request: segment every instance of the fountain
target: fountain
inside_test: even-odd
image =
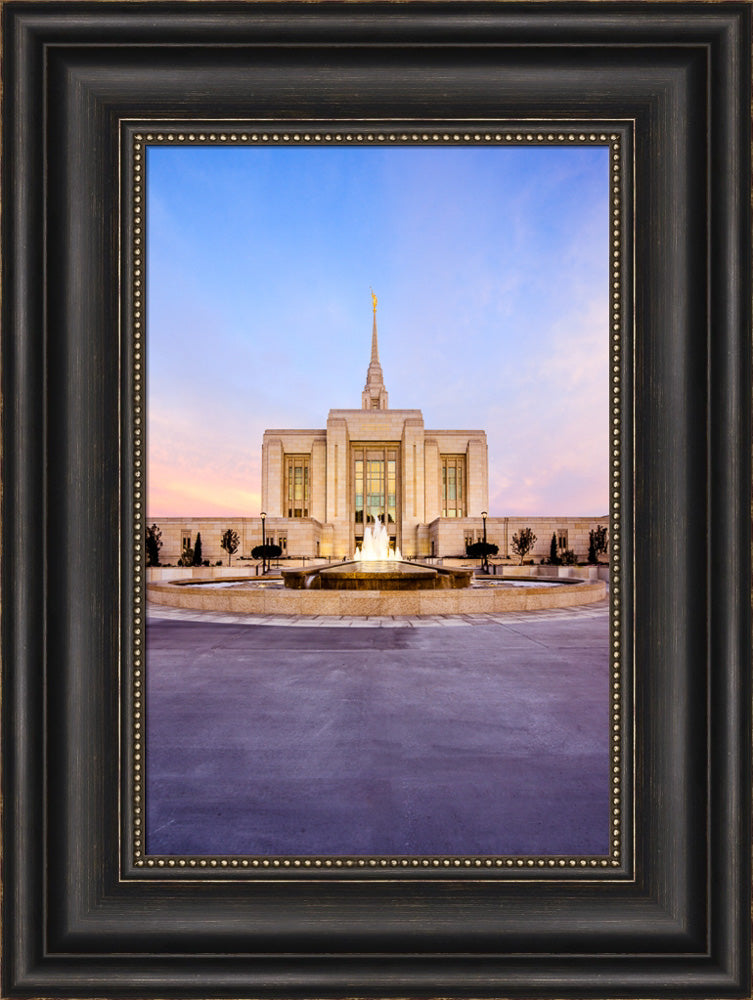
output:
[[[397,545],[394,550],[390,548],[390,541],[388,532],[383,523],[379,522],[376,527],[366,526],[362,546],[355,549],[354,561],[366,562],[383,561],[402,561],[402,556]]]
[[[404,560],[398,547],[391,549],[389,535],[384,525],[380,523],[375,526],[366,526],[362,545],[356,548],[354,559],[333,566],[286,570],[282,571],[285,587],[293,589],[338,590],[367,590],[374,591],[465,588],[471,585],[472,570],[429,566]]]

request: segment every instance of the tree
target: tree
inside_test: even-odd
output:
[[[498,545],[493,543],[478,541],[467,544],[466,553],[469,557],[476,558],[484,558],[490,556],[497,555],[499,550]]]
[[[595,544],[595,533],[592,529],[589,533],[589,545],[587,558],[588,564],[596,564],[598,561]]]
[[[537,537],[529,527],[525,527],[513,535],[511,545],[514,553],[520,557],[520,564],[522,565],[525,557],[532,549],[535,544]]]
[[[202,566],[202,545],[200,532],[197,532],[196,540],[193,552],[193,556],[192,565],[197,566]]]
[[[598,527],[589,533],[592,540],[596,556],[600,554],[606,554],[608,549],[608,539],[606,526],[596,526]],[[598,561],[597,557],[594,562]],[[589,559],[590,562],[590,554]]]
[[[239,537],[237,532],[233,529],[230,528],[225,530],[221,536],[221,548],[225,550],[228,554],[228,565],[231,565],[231,557],[237,550],[239,546]]]
[[[194,550],[189,547],[183,548],[183,550],[178,560],[178,565],[182,567],[189,567],[194,565]]]
[[[549,561],[551,565],[559,565],[561,561],[559,555],[556,533],[553,533],[550,545],[550,552]]]
[[[160,561],[159,551],[162,547],[161,536],[161,532],[157,525],[155,524],[146,527],[146,553],[148,566],[160,566]]]
[[[256,546],[252,549],[251,556],[255,559],[270,560],[276,558],[280,558],[282,555],[282,549],[279,545],[267,543],[269,544]]]

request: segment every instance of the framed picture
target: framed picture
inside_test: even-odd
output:
[[[93,4],[4,5],[4,304],[3,678],[4,996],[750,997],[750,5],[368,4]],[[514,364],[505,369],[494,350],[529,352],[534,381],[557,378],[528,341],[484,334],[483,268],[527,181],[526,228],[539,213],[550,263],[525,259],[522,233],[505,265],[521,282],[515,328],[544,308],[526,275],[537,269],[587,328],[583,234],[594,216],[599,338],[587,342],[605,421],[585,442],[603,450],[603,509],[561,524],[543,507],[508,511],[491,431],[426,430],[469,426],[450,417],[482,396],[463,387],[460,358],[474,349],[488,358],[480,377],[519,411]],[[378,661],[395,671],[374,728],[417,722],[434,750],[463,700],[472,719],[427,772],[417,737],[413,772],[390,784],[406,746],[324,713],[360,677],[348,704],[363,707],[370,660],[353,638],[379,628]],[[498,687],[499,667],[524,661],[497,648],[510,620],[527,643],[524,608],[566,601],[579,594],[573,625],[596,652],[559,657],[556,678],[526,652],[527,689]],[[508,703],[526,706],[546,682],[552,710],[540,714],[558,755],[540,780],[482,735]],[[466,311],[464,337],[396,338],[393,399],[385,358],[412,285],[457,332],[464,317],[440,299],[459,287],[481,307]],[[286,713],[280,676],[337,732],[341,757],[330,771],[332,741],[301,737],[302,713]],[[377,255],[346,253],[368,194],[380,223],[367,231],[396,260],[373,280]],[[212,480],[207,471],[239,418],[231,397],[260,423],[239,460],[237,443],[220,459],[230,476]],[[418,701],[406,675],[440,659],[449,667],[433,699]],[[319,330],[306,381],[285,352],[306,356],[295,315]],[[421,634],[422,656],[385,654],[407,628]],[[311,227],[322,233],[307,305],[305,249]],[[537,423],[568,441],[569,424],[541,401]],[[258,493],[245,506],[208,507],[233,494],[234,475]],[[354,323],[349,297],[365,300],[361,346],[344,343]],[[586,565],[574,585],[555,583],[569,554]],[[180,507],[193,461],[201,507]],[[447,417],[434,383],[455,368]],[[597,527],[608,537],[610,573],[598,571]],[[580,358],[573,332],[564,334],[564,365]],[[427,258],[446,269],[440,284],[426,279]],[[576,733],[593,752],[578,770]],[[239,648],[254,680],[233,674]],[[301,666],[318,678],[302,697]],[[237,742],[250,717],[256,743]],[[425,379],[417,351],[436,357]],[[391,248],[380,222],[393,209]],[[278,280],[274,317],[264,294]],[[327,325],[315,318],[338,295]],[[325,328],[337,359],[322,356]],[[344,387],[352,356],[364,363]],[[391,202],[378,185],[392,171]],[[412,383],[426,398],[405,401]],[[285,805],[304,793],[305,811]],[[204,392],[189,384],[201,367]]]
[[[133,433],[148,457],[133,486],[146,500],[147,567],[138,551],[133,572],[147,577],[146,640],[133,651],[147,663],[130,681],[141,739],[134,734],[132,859],[137,868],[319,869],[384,872],[443,868],[517,874],[631,872],[632,668],[610,642],[609,586],[614,597],[613,636],[621,638],[622,568],[619,546],[609,571],[609,538],[621,539],[620,470],[609,461],[622,436],[609,414],[620,415],[629,354],[624,290],[631,282],[630,142],[619,132],[543,123],[524,133],[501,123],[415,132],[391,124],[365,130],[325,122],[284,131],[230,126],[207,131],[153,122],[125,134],[126,159],[132,163],[133,221],[124,227],[134,274],[133,354],[146,359],[147,406],[137,408]]]

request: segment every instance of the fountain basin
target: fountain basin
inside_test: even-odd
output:
[[[247,587],[213,589],[192,583],[178,586],[170,582],[148,584],[147,599],[157,604],[193,610],[268,615],[367,616],[446,615],[533,611],[587,604],[603,600],[607,594],[604,581],[579,580],[567,586],[545,586],[528,588],[480,587],[406,590],[400,591],[322,590],[258,587],[249,579]]]
[[[286,588],[294,589],[319,590],[353,590],[372,591],[462,589],[470,586],[473,573],[471,569],[462,569],[427,566],[401,560],[369,560],[365,561],[352,561],[327,567],[299,568],[281,571]]]

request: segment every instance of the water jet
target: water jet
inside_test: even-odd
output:
[[[353,559],[333,566],[282,570],[285,587],[292,589],[323,590],[351,590],[372,591],[462,589],[470,586],[473,574],[472,569],[460,569],[431,566],[404,560],[398,547],[391,549],[389,535],[384,525],[380,523],[376,527],[368,526],[365,531],[362,545],[357,548]]]

